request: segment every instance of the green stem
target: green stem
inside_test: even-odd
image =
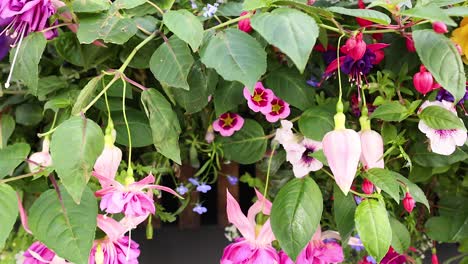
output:
[[[120,67],[118,71],[122,73],[123,73],[126,68],[129,64],[138,51],[151,40],[156,36],[157,32],[155,31],[144,40],[132,50],[132,51],[124,62],[122,66]]]
[[[379,30],[366,30],[361,33],[367,34],[382,33],[398,33],[398,31],[394,29],[381,29]]]
[[[340,75],[341,70],[340,65],[341,67],[340,56],[340,46],[341,40],[345,35],[346,34],[342,34],[339,38],[338,40],[337,53],[337,61],[338,67],[337,71],[339,83],[339,97],[338,102],[341,102],[342,104],[342,94],[343,96],[342,88],[341,73]],[[337,110],[338,112],[342,112],[344,110],[338,111],[338,108]]]
[[[103,89],[85,108],[83,108],[82,112],[84,113],[92,107],[98,100],[102,95],[106,93],[106,92],[120,77],[120,70],[118,71],[116,71],[114,77]]]
[[[156,9],[157,9],[158,12],[162,15],[164,15],[164,11],[158,6],[156,4],[149,0],[146,1],[146,2],[151,5]]]
[[[270,173],[271,166],[272,162],[272,158],[274,154],[277,144],[276,142],[275,142],[272,147],[271,153],[268,161],[266,177],[265,188],[263,195],[266,199],[267,196],[269,183]]]
[[[205,31],[215,30],[216,29],[221,28],[228,25],[233,24],[242,20],[245,19],[252,17],[254,15],[251,13],[249,13],[242,16],[238,17],[234,19],[229,20],[223,23],[217,25],[213,27],[206,29]]]
[[[44,170],[40,170],[36,172],[33,172],[17,176],[6,179],[0,180],[0,184],[6,183],[9,182],[18,180],[29,177],[36,175],[42,172]]]
[[[328,25],[322,24],[317,24],[321,27],[328,30],[339,33],[341,33],[343,32],[339,29]]]
[[[127,118],[126,111],[126,107],[125,103],[126,99],[126,82],[122,77],[121,79],[123,83],[123,87],[122,104],[122,109],[124,121],[125,123],[128,136],[128,146],[129,150],[128,159],[128,171],[132,170],[131,159],[132,161],[132,143],[131,134]]]

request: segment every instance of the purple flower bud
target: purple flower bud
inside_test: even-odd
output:
[[[199,214],[199,215],[203,214],[207,212],[207,208],[202,206],[201,204],[196,204],[194,208],[193,207],[193,211]]]
[[[202,183],[198,186],[197,186],[196,190],[203,193],[206,193],[211,190],[211,186],[206,184],[207,183]]]

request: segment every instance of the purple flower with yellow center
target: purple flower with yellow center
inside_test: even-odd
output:
[[[247,87],[244,87],[243,94],[248,103],[250,109],[255,112],[260,112],[264,114],[270,113],[272,109],[271,101],[274,96],[273,91],[265,88],[261,82],[257,82],[254,89],[253,93],[250,92]]]
[[[200,203],[197,203],[193,209],[193,211],[199,214],[199,215],[203,214],[207,212],[207,208],[202,206]]]
[[[203,193],[206,193],[212,189],[210,185],[205,184],[207,183],[202,183],[198,186],[197,186],[196,190]]]
[[[265,114],[266,119],[271,123],[277,122],[278,120],[287,118],[289,116],[290,112],[290,108],[288,103],[284,101],[277,97],[274,97],[271,101],[271,112]]]
[[[242,128],[244,123],[244,119],[239,115],[234,113],[227,112],[227,113],[222,114],[218,119],[213,122],[213,130],[219,132],[223,137],[228,137],[234,134],[234,132],[238,131]]]
[[[238,182],[238,178],[234,176],[230,175],[227,175],[227,179],[229,183],[229,184],[234,185],[236,185]]]

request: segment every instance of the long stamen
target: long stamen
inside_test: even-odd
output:
[[[8,89],[10,87],[10,83],[14,69],[17,57],[20,49],[26,28],[25,26],[24,26],[19,37],[20,38],[18,44],[16,48],[15,54],[13,59],[11,67],[7,80],[4,87]]]

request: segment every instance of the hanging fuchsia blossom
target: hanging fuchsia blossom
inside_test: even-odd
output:
[[[423,64],[420,67],[420,71],[413,76],[413,83],[415,87],[416,90],[422,94],[425,95],[429,92],[438,88],[440,88],[440,85],[435,82],[431,73],[427,71]]]
[[[384,162],[383,158],[384,150],[384,146],[382,137],[377,131],[366,129],[359,132],[360,139],[361,143],[361,153],[360,160],[362,164],[364,169],[367,170],[373,168],[384,168]]]
[[[270,103],[271,105],[271,112],[265,114],[266,120],[272,123],[276,122],[281,119],[284,119],[288,117],[290,113],[290,108],[288,103],[284,101],[277,97],[273,97],[273,98]]]
[[[115,177],[122,159],[122,152],[119,148],[114,145],[114,139],[115,137],[111,134],[115,134],[115,129],[114,132],[105,136],[105,145],[104,149],[101,154],[96,161],[94,167],[93,175],[97,177],[100,183],[103,188],[109,187]]]
[[[222,136],[227,137],[231,136],[235,133],[234,132],[238,131],[242,128],[244,124],[244,120],[240,115],[233,113],[228,112],[223,114],[220,117],[214,121],[212,125],[214,130],[215,131],[219,132]]]
[[[406,37],[405,35],[405,41],[406,47],[408,52],[416,52],[416,50],[415,46],[414,41],[411,35],[407,35]]]
[[[271,242],[275,240],[270,224],[270,220],[267,220],[258,233],[256,231],[257,224],[255,219],[256,215],[262,211],[264,215],[269,215],[271,210],[271,203],[256,190],[258,201],[253,204],[249,210],[247,218],[242,212],[238,203],[227,190],[227,209],[228,219],[239,231],[243,237],[225,248],[221,259],[220,264],[243,264],[247,263],[254,264],[279,264],[279,257],[275,249],[271,246]]]
[[[456,150],[456,146],[463,146],[467,139],[467,133],[465,129],[434,129],[430,127],[422,120],[420,120],[418,126],[419,130],[424,133],[425,133],[429,140],[431,149],[433,152],[442,155],[450,155]],[[452,103],[447,101],[441,100],[443,101],[427,101],[422,104],[418,112],[420,112],[425,108],[433,105],[442,107],[452,112],[457,117],[457,113]]]
[[[264,114],[268,114],[272,111],[272,107],[271,102],[274,96],[273,91],[265,88],[261,82],[257,82],[254,89],[252,94],[246,86],[244,89],[243,94],[248,103],[250,109],[255,112],[260,112]]]
[[[362,188],[362,191],[366,194],[372,194],[374,191],[374,187],[373,183],[369,180],[368,179],[364,179],[362,185],[361,190]]]
[[[403,200],[403,205],[405,210],[409,213],[411,213],[412,212],[414,208],[416,203],[414,199],[410,193],[408,192],[407,191]]]
[[[28,159],[28,165],[31,172],[37,172],[42,169],[48,167],[52,166],[52,158],[49,151],[49,146],[50,142],[48,138],[45,138],[42,145],[42,150],[39,152],[33,153]]]
[[[348,39],[343,47],[341,47],[341,52],[348,55],[349,56],[355,61],[362,59],[366,51],[367,46],[363,39],[363,34],[359,32],[356,36],[352,36],[352,37]]]
[[[23,253],[24,260],[23,264],[64,264],[68,263],[63,259],[56,255],[52,250],[48,249],[45,245],[40,242],[35,242]]]

